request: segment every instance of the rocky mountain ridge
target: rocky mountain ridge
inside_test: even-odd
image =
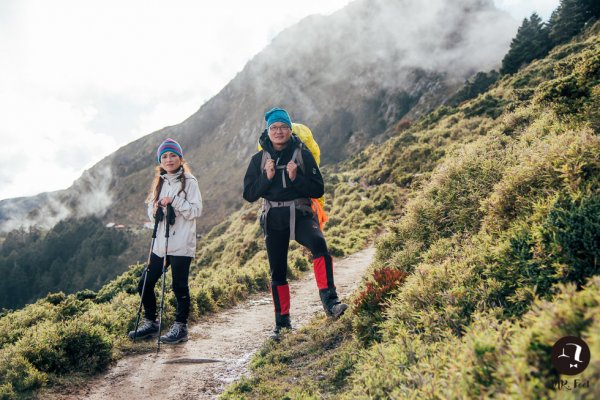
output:
[[[293,120],[307,124],[312,130],[322,150],[322,163],[339,162],[368,144],[385,139],[402,117],[411,120],[441,104],[474,72],[498,66],[500,55],[505,53],[516,24],[508,15],[495,9],[492,0],[464,0],[450,4],[440,1],[425,4],[415,0],[357,0],[330,16],[311,16],[282,32],[261,52],[252,59],[236,77],[194,114],[180,124],[161,129],[122,147],[87,171],[68,189],[26,198],[10,199],[0,202],[0,230],[5,231],[19,226],[35,224],[49,226],[68,215],[99,215],[110,221],[139,225],[144,223],[143,202],[151,180],[155,148],[166,136],[180,141],[194,174],[198,177],[206,211],[199,223],[199,230],[204,231],[241,205],[241,182],[249,158],[256,150],[256,141],[264,125],[262,114],[274,105],[288,109]]]

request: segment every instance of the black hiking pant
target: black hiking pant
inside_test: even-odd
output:
[[[173,256],[169,255],[167,258],[167,268],[170,264],[172,273],[172,288],[177,301],[177,306],[175,320],[176,322],[187,323],[190,307],[190,299],[188,282],[189,272],[192,257],[178,256]],[[157,315],[157,301],[154,289],[156,284],[162,275],[163,259],[152,252],[150,260],[150,265],[148,269],[145,289],[143,294],[141,294],[144,282],[144,274],[141,276],[138,287],[138,292],[142,296],[145,318],[155,322]]]
[[[265,239],[269,262],[271,278],[272,282],[280,284],[287,284],[287,277],[289,241],[290,232],[289,219],[289,210],[286,206],[285,208],[271,209],[267,219],[266,235]],[[300,211],[296,212],[295,240],[300,244],[308,248],[311,252],[314,259],[328,254],[326,242],[318,223],[311,214],[305,215]]]
[[[287,207],[270,209],[267,219],[267,225],[265,231],[265,239],[270,269],[271,281],[271,291],[273,298],[277,325],[282,320],[281,316],[289,315],[290,302],[289,287],[287,279],[289,240],[290,235],[289,212]],[[313,258],[314,271],[320,293],[330,288],[337,301],[333,279],[333,263],[328,251],[325,239],[317,221],[312,214],[297,211],[295,225],[295,240],[301,245],[306,247],[311,251]],[[329,303],[326,308],[330,308]]]

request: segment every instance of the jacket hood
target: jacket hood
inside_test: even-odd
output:
[[[182,167],[180,167],[177,172],[176,172],[172,174],[169,173],[161,174],[161,178],[164,180],[166,180],[172,183],[181,179],[181,175],[185,172],[182,171],[184,171]]]

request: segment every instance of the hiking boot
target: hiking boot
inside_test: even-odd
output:
[[[334,319],[334,320],[337,319],[342,316],[348,307],[348,305],[343,303],[338,303],[333,306],[330,311],[330,317]]]
[[[339,299],[335,287],[330,289],[321,289],[319,292],[320,298],[324,309],[327,316],[337,320],[345,311],[348,307],[348,305],[341,303]]]
[[[286,332],[291,331],[292,327],[291,325],[285,326],[283,326],[275,325],[273,332],[271,336],[271,339],[275,341],[279,341],[280,340],[282,335]]]
[[[276,341],[279,341],[284,331],[293,329],[292,327],[289,315],[276,315],[276,324],[273,330],[273,333],[270,338]]]
[[[188,335],[187,324],[178,322],[175,322],[167,334],[160,337],[160,342],[167,344],[174,344],[187,341],[188,339]]]
[[[158,335],[159,327],[157,322],[144,318],[141,326],[138,327],[137,333],[133,330],[128,333],[129,338],[133,340],[135,335],[135,339],[145,339],[155,337]]]

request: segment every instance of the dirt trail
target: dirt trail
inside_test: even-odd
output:
[[[273,326],[273,310],[270,296],[263,294],[190,327],[190,340],[186,343],[174,346],[162,345],[159,356],[154,353],[123,358],[105,373],[94,379],[76,394],[51,396],[57,399],[109,399],[113,400],[150,399],[215,399],[226,386],[246,372],[249,359],[268,337]],[[291,318],[295,328],[301,327],[311,319],[315,313],[323,312],[321,307],[314,277],[307,273],[303,279],[291,283]],[[341,296],[347,296],[356,288],[375,253],[374,247],[370,247],[344,259],[336,260],[334,267],[336,285]]]

